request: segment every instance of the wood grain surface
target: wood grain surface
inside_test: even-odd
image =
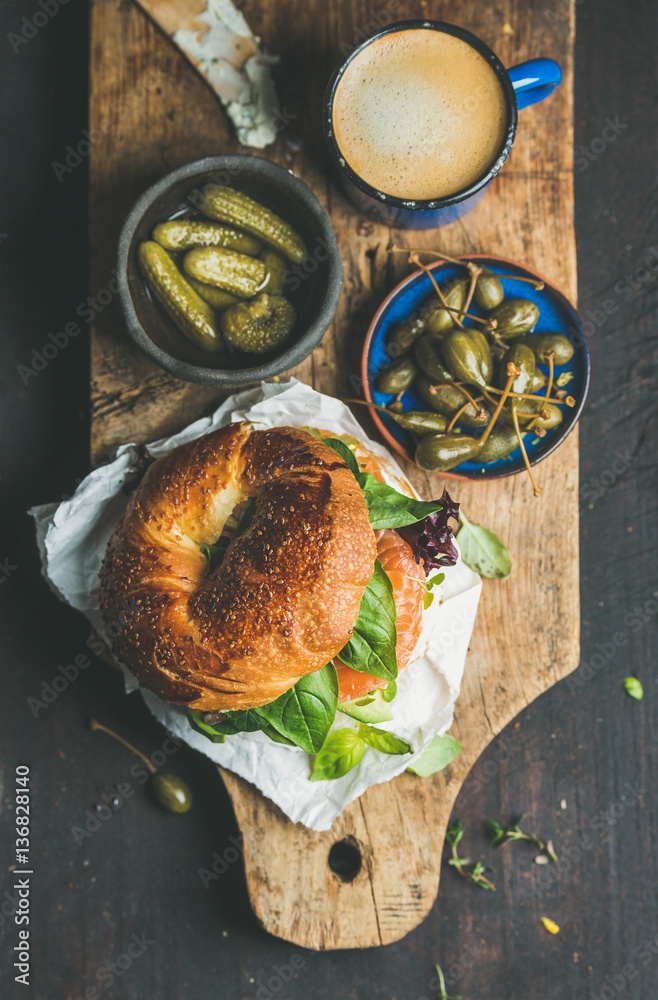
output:
[[[138,696],[127,697],[119,674],[89,653],[85,618],[60,603],[41,578],[28,506],[68,496],[89,470],[89,327],[77,310],[88,302],[87,157],[60,181],[53,171],[89,128],[87,100],[90,8],[84,0],[68,2],[29,41],[21,35],[27,20],[44,21],[39,0],[0,3],[3,152],[0,168],[1,220],[2,492],[2,753],[4,786],[1,815],[0,995],[8,1000],[99,1000],[264,1000],[398,1000],[433,1000],[438,996],[437,961],[445,972],[448,994],[471,1000],[600,1000],[625,980],[620,999],[651,1000],[658,995],[656,888],[658,884],[658,701],[655,596],[658,586],[656,373],[658,369],[658,248],[655,207],[657,123],[655,53],[658,11],[654,0],[583,0],[576,5],[575,186],[580,311],[590,336],[592,387],[580,424],[580,505],[582,644],[580,668],[530,705],[490,743],[468,774],[451,815],[464,822],[464,852],[495,867],[495,894],[468,884],[444,863],[439,896],[427,919],[403,940],[381,948],[325,952],[301,949],[264,931],[253,914],[237,845],[241,843],[230,799],[212,763],[184,745],[164,766],[188,781],[196,800],[188,815],[170,817],[130,774],[134,759],[124,747],[86,728],[92,714],[149,755],[161,748],[165,734]],[[36,863],[30,926],[33,959],[29,989],[15,982],[12,953],[18,928],[6,914],[15,879],[10,849],[15,837],[11,774],[19,763],[32,767],[32,829]],[[530,846],[488,847],[484,818],[513,821],[527,812],[525,826],[554,841],[561,865],[536,867]],[[16,365],[30,365],[49,335],[76,319],[82,332],[26,385]],[[28,704],[80,653],[89,655],[89,667],[36,717]],[[72,832],[128,782],[135,787],[101,828],[81,843]],[[538,22],[563,20],[563,0],[526,0]],[[145,936],[149,947],[129,968],[107,974],[134,941]],[[346,42],[387,0],[355,5]],[[644,682],[643,701],[626,697],[621,682],[631,672]],[[620,132],[600,153],[608,118]],[[545,933],[542,915],[560,924],[559,935]],[[460,3],[441,10],[459,22]]]
[[[523,476],[486,484],[455,484],[452,490],[474,521],[483,523],[506,539],[515,565],[510,580],[485,584],[452,733],[465,745],[462,753],[445,773],[423,782],[409,775],[370,790],[340,816],[328,834],[317,834],[290,823],[253,788],[228,773],[224,775],[244,839],[245,868],[253,909],[267,930],[297,944],[320,949],[359,947],[388,943],[405,935],[428,913],[437,894],[444,832],[456,796],[474,761],[493,738],[525,706],[575,667],[579,657],[578,524],[578,443],[575,431],[560,449],[537,469],[545,493],[537,501]],[[369,17],[367,3],[279,0],[276,5],[248,0],[241,6],[251,27],[281,59],[277,80],[282,111],[280,139],[264,153],[293,170],[311,186],[331,215],[345,266],[345,282],[335,321],[318,350],[291,374],[332,395],[351,396],[350,376],[358,372],[361,347],[370,317],[385,294],[408,272],[405,263],[385,252],[389,240],[459,252],[493,252],[524,262],[545,274],[576,302],[576,260],[573,221],[573,5],[555,21],[542,17],[539,9],[513,0],[485,6],[473,0],[460,4],[458,14],[448,2],[399,2],[394,17],[419,16],[458,21],[484,39],[509,66],[536,55],[556,57],[564,71],[564,83],[546,102],[521,112],[516,143],[507,165],[480,206],[459,223],[430,233],[393,232],[358,215],[329,178],[319,119],[320,100],[327,78]],[[211,90],[140,8],[120,0],[103,0],[93,6],[90,128],[100,128],[105,118],[114,125],[90,160],[92,297],[110,283],[119,228],[135,197],[167,171],[205,154],[241,151]],[[92,456],[96,463],[108,458],[119,443],[148,440],[176,430],[215,406],[222,397],[213,389],[176,381],[151,363],[128,341],[115,302],[99,312],[92,331]],[[349,834],[359,843],[365,864],[351,883],[342,882],[327,866],[329,847]],[[442,484],[409,466],[408,475],[424,497],[441,491]]]

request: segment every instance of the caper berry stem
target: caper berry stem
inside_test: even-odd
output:
[[[507,365],[507,382],[489,423],[483,434],[479,439],[480,448],[483,446],[488,438],[510,392],[511,386],[516,376],[520,374],[520,369],[510,361]]]
[[[494,329],[497,325],[497,321],[485,319],[463,311],[458,308],[449,306],[431,271],[416,257],[412,254],[409,258],[409,263],[415,264],[428,275],[442,304],[443,308],[454,316],[457,326],[464,330],[462,322],[457,314],[462,314],[461,318],[468,318],[476,322],[481,323],[489,328]]]
[[[512,418],[522,454],[526,468],[530,478],[533,488],[534,497],[540,496],[542,492],[542,488],[535,479],[529,462],[522,435],[521,436],[518,420],[518,415],[515,409],[512,409]]]
[[[480,410],[476,402],[470,394],[460,382],[452,382],[450,383],[439,383],[428,387],[428,391],[433,395],[436,394],[436,390],[442,388],[455,388],[463,395],[464,395],[468,402],[473,408],[477,414]]]
[[[395,417],[395,413],[391,413],[390,409],[382,406],[373,402],[351,398],[343,398],[342,401],[347,404],[352,404],[363,405],[381,412],[389,416]]]
[[[459,321],[461,321],[467,313],[473,297],[478,278],[483,273],[483,268],[470,262],[466,265],[470,273],[470,283],[466,299],[459,316]]]
[[[549,351],[546,355],[549,366],[549,377],[545,392],[545,399],[549,400],[553,386],[554,372],[554,367],[555,351]],[[527,432],[532,431],[544,411],[540,411],[534,419],[530,423],[526,429]]]
[[[530,399],[541,400],[543,403],[547,401],[547,397],[536,394],[528,394],[511,392],[508,394],[510,398]],[[549,400],[556,405],[565,405],[573,407],[575,404],[573,397],[568,397],[563,400],[557,398],[557,397],[553,397]],[[499,394],[505,391],[493,386],[487,386],[488,391]],[[482,393],[486,396],[484,388]]]
[[[452,313],[456,323],[463,330],[463,325],[458,316],[454,313],[460,313],[460,309],[454,309],[448,305],[444,296],[430,269],[419,260],[416,254],[411,253],[408,258],[409,262],[416,265],[427,274],[444,308],[451,313]]]
[[[99,730],[104,732],[122,744],[143,761],[153,775],[157,770],[148,758],[131,744],[123,738],[105,726],[99,723],[93,717],[89,721],[89,728],[93,731]]]
[[[467,401],[455,412],[448,425],[445,433],[451,432],[461,415],[471,404]],[[478,414],[484,414],[483,420],[486,419],[486,411],[482,408]],[[482,399],[481,395],[480,397],[476,397],[476,402]]]
[[[472,262],[451,257],[443,252],[424,248],[407,248],[394,246],[388,246],[388,252],[401,252],[411,254],[423,253],[434,255],[436,259],[456,264],[467,265]],[[496,274],[496,278],[508,278],[532,284],[536,291],[540,291],[545,287],[545,283],[540,279],[529,278],[513,274]]]

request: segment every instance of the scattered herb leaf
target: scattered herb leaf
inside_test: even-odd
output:
[[[556,380],[556,385],[561,388],[565,387],[574,377],[574,372],[568,371],[560,374]]]
[[[463,1000],[462,995],[453,996],[449,996],[446,989],[445,980],[441,967],[437,964],[434,965],[440,982],[440,989],[439,1000]]]
[[[523,815],[515,826],[504,826],[493,820],[487,820],[486,824],[489,835],[490,845],[499,847],[516,840],[524,840],[531,843],[551,861],[557,862],[558,858],[551,840],[544,843],[535,833],[527,834],[519,828],[527,816]]]
[[[426,585],[426,591],[423,600],[424,608],[426,609],[430,607],[434,600],[435,594],[431,592],[434,587],[439,585],[445,581],[445,573],[439,573],[427,580]]]
[[[628,676],[623,683],[624,689],[629,696],[637,700],[642,700],[643,696],[643,687],[640,681],[636,677]]]
[[[542,917],[541,920],[543,925],[548,932],[552,934],[556,934],[560,932],[560,927],[555,922],[550,919],[546,917]]]
[[[421,777],[428,777],[447,767],[451,762],[462,750],[462,744],[452,736],[447,734],[442,736],[436,735],[418,759],[409,766],[407,770]]]
[[[455,868],[460,875],[485,890],[495,891],[495,885],[485,876],[485,872],[492,873],[496,870],[479,861],[474,864],[472,870],[468,871],[465,866],[473,864],[471,858],[463,858],[458,855],[457,847],[463,836],[463,826],[460,820],[448,826],[446,833],[446,842],[451,848],[452,858],[448,860],[448,864]]]
[[[471,524],[462,512],[460,518],[460,528],[457,535],[463,561],[482,576],[488,578],[499,578],[504,579],[509,577],[511,569],[511,559],[509,551],[497,535],[482,526]]]

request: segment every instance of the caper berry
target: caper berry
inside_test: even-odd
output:
[[[554,351],[554,366],[566,365],[572,358],[574,354],[574,347],[565,335],[555,333],[536,333],[528,336],[525,341],[534,354],[538,362],[546,365],[548,361],[547,354]]]
[[[430,305],[424,317],[426,331],[433,333],[444,333],[453,327],[456,313],[445,309],[439,298],[436,296],[431,299]],[[465,279],[455,279],[447,284],[441,291],[445,299],[446,304],[454,310],[459,310],[463,307],[466,297],[469,282]]]
[[[475,287],[473,297],[477,305],[485,311],[489,311],[497,307],[504,300],[504,292],[502,284],[499,278],[492,273],[489,268],[483,268],[483,272],[478,278]]]
[[[505,458],[518,446],[518,439],[515,430],[513,426],[497,428],[493,430],[487,440],[481,448],[477,455],[477,461],[481,461],[484,464]]]
[[[453,381],[453,377],[444,364],[441,349],[444,336],[438,334],[426,333],[417,340],[414,345],[414,355],[420,370],[436,383],[443,383]]]
[[[443,342],[443,356],[448,369],[456,380],[486,388],[487,383],[483,373],[484,362],[478,344],[470,335],[470,331],[460,330],[454,330],[446,335]]]
[[[489,313],[489,319],[495,319],[497,323],[495,334],[505,339],[509,339],[528,333],[538,320],[540,314],[539,309],[533,301],[520,298],[510,298],[505,300]]]
[[[478,439],[452,432],[447,434],[436,434],[423,437],[418,444],[415,455],[415,461],[424,470],[436,472],[449,470],[473,457],[480,447]]]
[[[411,348],[414,343],[423,333],[425,329],[424,319],[419,317],[408,319],[396,327],[387,344],[386,349],[389,356],[395,359],[407,353]]]
[[[418,371],[417,367],[413,359],[408,355],[401,358],[377,374],[375,383],[378,392],[396,395],[405,391],[410,387]]]
[[[175,774],[163,772],[157,772],[152,779],[153,790],[157,799],[162,806],[173,813],[185,813],[191,808],[193,799],[191,791],[185,781]]]

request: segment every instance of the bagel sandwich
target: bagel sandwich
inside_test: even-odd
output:
[[[278,743],[287,743],[319,757],[339,712],[357,721],[371,746],[389,753],[411,752],[409,745],[371,724],[392,719],[397,673],[411,662],[422,629],[423,609],[431,599],[442,567],[456,563],[457,551],[448,521],[459,510],[445,491],[439,501],[421,501],[388,463],[351,437],[313,428],[281,427],[262,429],[240,420],[178,447],[150,464],[110,539],[100,572],[100,607],[104,623],[113,634],[113,652],[142,685],[167,702],[187,707],[190,724],[216,743],[241,733],[258,731]]]

